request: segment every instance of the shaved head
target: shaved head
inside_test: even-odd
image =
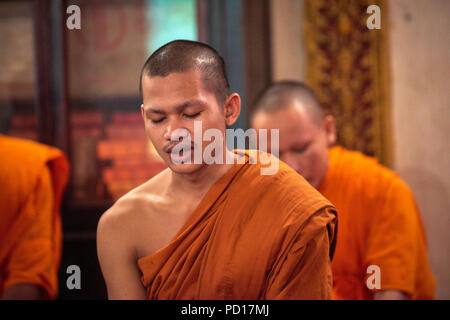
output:
[[[335,143],[336,137],[334,118],[330,115],[325,116],[323,109],[311,89],[301,82],[289,81],[282,81],[273,84],[263,91],[258,100],[251,118],[251,126],[257,130],[264,129],[268,130],[279,129],[279,157],[300,174],[314,187],[318,188],[323,180],[328,169],[328,148]]]
[[[263,91],[258,98],[251,117],[252,120],[256,113],[264,112],[265,113],[272,114],[289,107],[295,102],[304,109],[315,123],[319,125],[324,121],[324,112],[317,98],[311,89],[302,82],[294,81],[280,81],[272,84]]]
[[[229,84],[226,73],[224,60],[215,49],[206,44],[194,41],[184,40],[176,40],[166,44],[155,51],[146,61],[142,69],[140,79],[140,92],[142,92],[142,77],[145,75],[150,77],[155,76],[165,77],[172,73],[179,72],[185,72],[191,70],[200,70],[202,74],[204,88],[215,95],[219,105],[223,104],[227,97],[229,92]]]

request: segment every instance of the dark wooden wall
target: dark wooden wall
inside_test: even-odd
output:
[[[251,112],[257,97],[262,90],[270,84],[271,78],[271,62],[270,39],[270,5],[269,0],[245,0],[243,3],[243,21],[245,64],[246,109],[245,107],[246,117],[246,126],[248,129]]]

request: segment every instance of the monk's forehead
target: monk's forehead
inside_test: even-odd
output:
[[[291,147],[294,145],[302,144],[307,142],[314,138],[314,137],[320,130],[320,126],[313,119],[306,108],[298,104],[294,103],[275,112],[263,114],[259,122],[255,116],[255,126],[266,127],[269,129],[279,129],[280,146],[286,146]]]
[[[165,76],[151,76],[145,73],[142,78],[142,82],[143,90],[148,90],[157,91],[163,89],[178,89],[181,87],[185,87],[188,85],[192,87],[194,85],[202,85],[202,75],[201,71],[194,69],[189,70],[181,72],[173,72]]]
[[[277,128],[281,130],[292,131],[314,131],[318,125],[314,120],[308,109],[298,101],[292,100],[288,104],[281,106],[277,111],[271,112],[260,111],[255,116],[253,120],[253,125],[257,127],[271,129]]]
[[[142,81],[142,88],[144,103],[145,106],[150,106],[156,108],[164,107],[164,105],[167,105],[179,103],[183,101],[195,99],[206,99],[207,96],[211,95],[204,87],[201,72],[196,70],[191,70],[186,72],[178,72],[172,73],[164,77],[160,76],[150,76],[144,75]]]

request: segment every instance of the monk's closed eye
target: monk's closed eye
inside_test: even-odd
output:
[[[200,112],[193,114],[184,114],[185,117],[190,118],[195,118],[197,117],[202,113]]]
[[[295,148],[294,147],[293,152],[298,153],[302,153],[306,151],[310,145],[311,144],[310,142],[305,145],[299,148]]]
[[[156,123],[154,124],[160,123],[166,118],[164,117],[163,117],[159,119],[150,119],[152,123]]]

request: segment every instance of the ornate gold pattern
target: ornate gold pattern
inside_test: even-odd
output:
[[[304,33],[307,55],[307,64],[306,75],[307,83],[311,86],[326,110],[336,117],[338,136],[338,143],[348,148],[360,151],[368,155],[377,157],[380,162],[389,165],[391,161],[391,154],[389,138],[389,87],[387,49],[387,7],[384,0],[337,0],[333,1],[321,0],[305,0],[304,11]],[[379,5],[381,14],[381,29],[368,29],[366,23],[370,15],[366,11],[368,6],[374,4]]]

